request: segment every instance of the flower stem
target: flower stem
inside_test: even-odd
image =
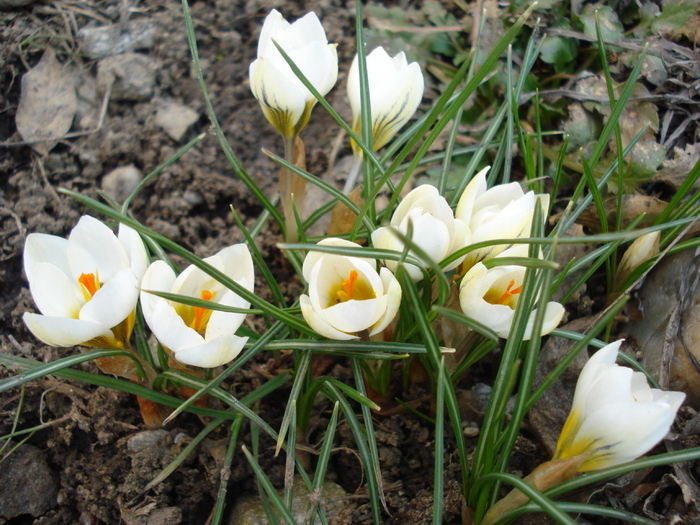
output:
[[[353,164],[348,175],[343,191],[344,194],[347,195],[351,192],[355,185],[359,174],[363,164],[362,159],[362,155],[355,155],[354,158]]]
[[[285,220],[285,238],[286,242],[295,242],[299,240],[299,234],[298,227],[294,211],[294,204],[300,216],[303,212],[303,206],[306,180],[289,170],[285,167],[281,167],[279,182],[279,192]],[[297,137],[284,139],[285,160],[299,167],[305,169],[305,149],[302,141]]]

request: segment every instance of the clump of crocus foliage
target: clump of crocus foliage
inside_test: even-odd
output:
[[[554,243],[544,239],[551,198],[536,182],[496,184],[497,176],[479,162],[465,174],[457,189],[424,183],[402,193],[412,174],[408,172],[398,184],[384,180],[380,189],[370,187],[383,177],[376,156],[413,117],[423,98],[424,80],[420,65],[399,51],[392,58],[382,46],[354,58],[347,75],[347,93],[353,122],[344,125],[354,160],[343,189],[330,190],[344,216],[359,220],[329,224],[330,235],[310,238],[304,229],[305,185],[317,175],[306,173],[305,147],[300,135],[311,119],[318,97],[326,97],[338,79],[338,52],[313,12],[290,24],[274,9],[262,25],[256,60],[250,66],[250,87],[266,118],[282,137],[284,154],[280,161],[280,213],[271,202],[266,202],[288,242],[307,241],[282,246],[305,289],[296,297],[284,297],[250,238],[200,260],[183,249],[168,248],[193,263],[182,270],[153,246],[163,239],[122,213],[109,215],[134,227],[121,224],[116,235],[110,227],[91,216],[82,217],[67,239],[36,233],[28,235],[23,264],[39,313],[25,313],[24,321],[33,334],[47,345],[119,349],[118,365],[111,366],[106,356],[97,364],[106,372],[165,391],[182,379],[209,380],[232,362],[229,372],[269,342],[279,349],[289,342],[298,365],[288,414],[299,412],[299,426],[303,428],[319,390],[338,401],[339,389],[363,403],[366,429],[372,427],[369,405],[381,413],[383,407],[368,398],[387,400],[394,361],[403,362],[404,380],[421,368],[436,394],[436,429],[441,420],[444,400],[467,367],[498,345],[514,366],[499,369],[499,388],[519,388],[513,374],[526,358],[526,341],[538,352],[540,338],[557,329],[565,315],[564,305],[550,299]],[[618,465],[644,455],[667,434],[685,394],[651,389],[641,374],[615,364],[619,341],[596,352],[583,371],[553,459],[525,479],[541,491],[583,472]],[[356,389],[335,382],[326,392],[310,374],[308,354],[317,346],[351,355]],[[480,494],[467,499],[478,504],[481,523],[494,523],[529,500],[517,489],[486,511]],[[622,259],[620,280],[658,251],[659,233],[641,237]],[[254,296],[256,276],[267,278],[277,305]],[[244,324],[249,313],[262,314],[270,332],[258,333]],[[502,410],[504,424],[510,391],[501,390],[490,410]],[[133,344],[134,326],[141,314],[148,340]],[[391,196],[389,208],[376,209],[377,196],[383,191]],[[279,449],[291,420],[286,414],[279,437]],[[357,176],[364,169],[364,187],[355,188]],[[372,480],[379,470],[368,464],[364,468]],[[459,441],[463,439],[460,421],[453,421]],[[518,432],[492,440],[504,444]],[[489,455],[481,453],[488,442],[475,454],[475,462]],[[369,359],[356,348],[374,350]],[[370,439],[371,433],[358,432],[358,439]],[[236,417],[246,412],[235,402]],[[395,354],[381,353],[393,344]],[[468,478],[464,456],[463,479]],[[518,418],[525,416],[520,402]]]

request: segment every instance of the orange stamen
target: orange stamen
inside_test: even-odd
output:
[[[78,280],[78,281],[85,289],[89,293],[90,297],[94,296],[97,291],[100,287],[100,285],[96,278],[95,274],[88,274],[82,273]]]
[[[350,274],[348,279],[342,281],[342,286],[346,293],[348,298],[348,300],[352,300],[354,295],[354,287],[359,275],[357,270],[351,270]]]
[[[522,285],[514,289],[511,288],[516,284],[515,280],[511,280],[508,285],[504,293],[498,301],[498,304],[505,305],[509,301],[512,296],[519,294],[522,290]]]
[[[191,328],[198,332],[204,328],[202,325],[205,324],[205,316],[207,313],[211,313],[211,310],[201,307],[194,307],[194,319],[191,325]],[[208,290],[203,290],[201,293],[201,300],[209,301],[213,298],[214,294]]]

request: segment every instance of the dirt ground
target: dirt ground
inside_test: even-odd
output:
[[[149,0],[138,2],[57,0],[0,12],[0,231],[0,338],[2,352],[47,362],[79,352],[77,348],[50,348],[36,341],[23,324],[22,313],[35,310],[21,266],[24,241],[30,231],[66,236],[86,209],[55,190],[62,187],[96,197],[100,191],[114,191],[109,173],[118,168],[133,167],[145,175],[172,156],[183,144],[204,132],[208,136],[175,163],[167,168],[136,197],[131,210],[139,221],[203,257],[243,239],[229,211],[231,204],[250,227],[262,211],[226,160],[210,128],[201,92],[194,74],[179,1]],[[178,470],[152,489],[145,488],[204,426],[196,416],[184,415],[160,433],[145,432],[134,396],[49,376],[24,388],[20,429],[50,422],[4,464],[0,481],[23,483],[22,473],[31,473],[31,482],[14,501],[0,489],[0,523],[169,525],[205,523],[213,510],[228,438],[226,425],[210,434]],[[277,170],[261,149],[281,152],[282,142],[263,116],[249,89],[248,66],[255,56],[257,39],[265,14],[278,7],[292,20],[313,9],[322,20],[330,41],[339,43],[340,78],[328,101],[345,117],[350,116],[343,85],[354,51],[354,2],[339,0],[216,0],[191,3],[202,64],[213,107],[237,156],[268,194],[274,193]],[[432,425],[415,415],[403,413],[375,420],[387,501],[386,523],[419,525],[432,522]],[[46,47],[52,47],[65,72],[80,86],[77,116],[71,131],[82,135],[61,141],[50,152],[38,152],[22,142],[15,125],[23,74],[40,61]],[[329,477],[343,487],[343,506],[330,521],[335,524],[363,524],[371,521],[363,474],[348,425],[340,424]],[[335,180],[331,168],[351,153],[346,141],[338,150],[333,120],[317,108],[305,133],[308,170]],[[125,73],[132,85],[113,84],[103,123],[98,117],[105,93],[104,75],[122,68],[94,55],[100,44],[91,36],[109,26],[119,36],[117,41],[139,55],[146,73]],[[289,296],[297,295],[301,285],[275,245],[281,240],[276,226],[263,229],[257,244]],[[225,387],[240,397],[289,364],[265,354],[226,383]],[[444,522],[461,524],[460,473],[453,442],[447,442]],[[227,493],[230,504],[257,490],[252,471],[241,455],[234,460]],[[511,470],[526,474],[547,452],[533,433],[521,438]],[[261,440],[261,464],[277,486],[283,486],[284,460],[273,458],[274,443],[264,436]],[[16,389],[0,394],[0,434],[9,433],[16,416],[21,393]],[[266,398],[256,409],[274,428],[278,428],[288,388]],[[321,442],[331,406],[322,406],[312,420],[308,442],[311,447]],[[190,117],[185,130],[163,124],[169,109]],[[428,391],[415,387],[406,398],[429,412]],[[473,421],[464,421],[468,448],[477,444]],[[349,373],[341,360],[328,372],[342,378]],[[471,404],[472,383],[464,391]],[[95,366],[86,363],[81,369],[96,372]],[[0,379],[13,374],[0,367]],[[670,503],[657,504],[664,513]]]

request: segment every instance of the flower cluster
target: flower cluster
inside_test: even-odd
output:
[[[122,224],[117,236],[103,223],[89,216],[83,216],[67,239],[51,235],[33,233],[28,236],[24,251],[24,266],[33,298],[41,314],[25,313],[23,318],[30,331],[44,343],[54,346],[69,346],[80,345],[101,348],[130,349],[129,340],[134,326],[135,310],[140,295],[145,321],[162,344],[180,363],[209,368],[230,362],[241,350],[247,339],[235,335],[246,314],[215,311],[201,307],[193,307],[160,298],[150,292],[166,292],[204,300],[222,305],[245,309],[250,305],[200,269],[189,267],[176,277],[173,269],[163,261],[157,261],[148,266],[148,255],[138,233]],[[252,259],[246,245],[236,245],[225,249],[205,261],[252,292],[254,280]]]

